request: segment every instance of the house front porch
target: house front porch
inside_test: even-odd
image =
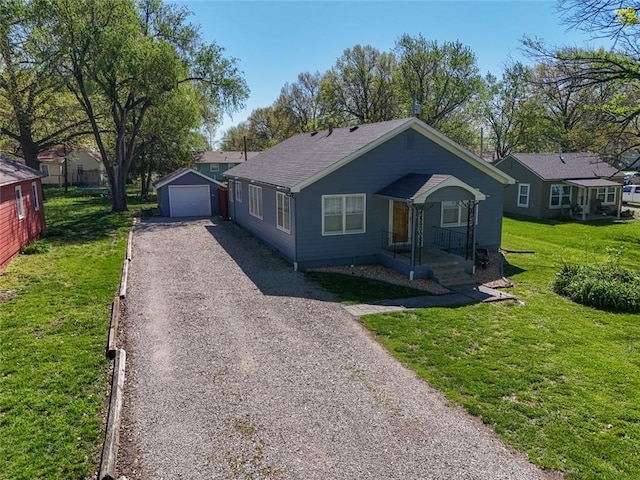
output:
[[[430,278],[445,286],[455,286],[473,283],[470,274],[474,273],[475,253],[475,236],[478,203],[486,198],[484,194],[451,175],[428,175],[408,174],[375,194],[388,203],[388,229],[381,231],[379,262],[387,267],[400,271],[411,279]]]
[[[446,287],[450,287],[474,283],[470,274],[473,270],[472,260],[466,259],[460,248],[452,248],[449,252],[434,245],[412,249],[415,260],[412,264],[412,250],[408,244],[401,246],[397,244],[390,244],[384,241],[378,261],[386,267],[398,271],[412,279],[424,278],[433,280]],[[383,239],[387,237],[389,232],[382,232]]]

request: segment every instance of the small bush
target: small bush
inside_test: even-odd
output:
[[[613,263],[601,265],[581,265],[575,266],[563,265],[560,271],[556,276],[553,286],[555,292],[581,304],[604,310],[618,312],[640,312],[640,275]]]
[[[21,248],[21,254],[28,255],[45,253],[51,250],[51,245],[41,240],[37,240],[26,246]]]

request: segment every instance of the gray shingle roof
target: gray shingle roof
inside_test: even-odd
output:
[[[616,174],[617,170],[609,164],[601,160],[599,157],[589,153],[549,153],[545,154],[533,153],[516,153],[509,156],[515,158],[532,171],[545,180],[577,179],[596,178],[606,178]]]
[[[241,163],[245,162],[245,153],[241,151],[203,151],[205,152],[200,152],[195,155],[195,162],[198,163]],[[249,160],[261,153],[259,152],[248,151],[246,157]]]
[[[0,154],[0,185],[2,186],[43,177],[43,173],[25,165],[3,154]]]
[[[404,176],[394,182],[375,194],[398,199],[414,200],[440,184],[451,177],[450,175],[441,175],[439,174],[431,175],[410,173]]]
[[[258,157],[236,166],[226,172],[224,176],[249,179],[268,184],[287,188],[291,188],[312,177],[396,129],[416,119],[410,118],[362,125],[355,127],[335,128],[330,135],[328,130],[320,131],[313,135],[310,133],[298,134],[263,152]]]

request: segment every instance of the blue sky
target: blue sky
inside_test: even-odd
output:
[[[175,4],[184,5],[193,12],[192,23],[200,25],[205,41],[214,41],[226,50],[226,55],[237,58],[251,92],[245,108],[231,117],[226,116],[216,135],[217,140],[227,128],[247,119],[253,109],[272,105],[284,84],[295,82],[298,74],[306,71],[322,73],[331,68],[344,50],[359,44],[372,46],[382,51],[390,51],[399,37],[405,33],[414,36],[421,34],[427,39],[441,42],[458,40],[474,52],[482,75],[490,72],[499,77],[508,58],[526,61],[520,50],[520,40],[525,36],[541,38],[550,45],[599,46],[582,33],[567,29],[556,10],[557,2],[544,0],[524,1],[463,0],[435,1],[315,1],[173,0]]]

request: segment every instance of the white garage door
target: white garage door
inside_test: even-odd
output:
[[[192,186],[169,186],[169,191],[170,217],[207,216],[211,216],[211,208],[210,191],[208,185],[196,185]]]

